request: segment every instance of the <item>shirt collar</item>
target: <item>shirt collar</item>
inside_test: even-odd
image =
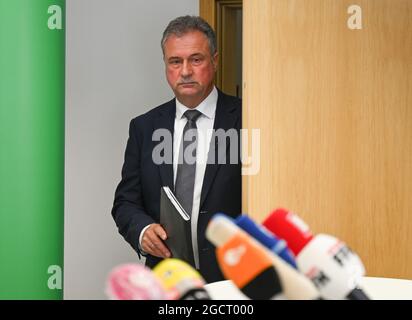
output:
[[[196,110],[200,111],[203,115],[210,119],[214,119],[218,97],[218,93],[216,88],[215,85],[210,93],[196,108],[192,109],[189,108],[184,105],[176,98],[176,116],[177,120],[182,118],[184,113],[188,110]]]

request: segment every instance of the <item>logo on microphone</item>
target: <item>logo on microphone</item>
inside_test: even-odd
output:
[[[228,266],[234,266],[238,264],[242,257],[246,252],[246,248],[244,245],[240,245],[239,247],[231,249],[226,252],[224,256],[224,260]]]
[[[336,249],[335,247],[336,252],[332,256],[334,260],[339,266],[344,267],[347,262],[350,261],[353,255],[353,251],[347,246],[342,243],[343,242],[338,242]]]
[[[331,280],[323,271],[318,269],[319,268],[313,267],[306,275],[307,277],[311,279],[311,280],[318,289],[322,289],[321,288],[326,286]]]

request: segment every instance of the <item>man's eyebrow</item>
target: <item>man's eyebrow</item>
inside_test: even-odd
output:
[[[204,54],[200,53],[195,53],[191,55],[190,56],[190,57],[199,56],[204,56]]]
[[[167,59],[168,61],[177,59],[178,60],[184,59],[182,57],[176,56],[172,56]],[[202,56],[202,57],[205,55],[199,52],[197,53],[191,54],[189,57],[189,58],[197,56]]]

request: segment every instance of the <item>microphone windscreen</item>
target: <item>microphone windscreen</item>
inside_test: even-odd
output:
[[[330,235],[324,234],[318,234],[313,238],[297,257],[297,263],[300,271],[306,275],[318,288],[325,299],[340,299],[351,298],[351,291],[357,289],[365,273],[365,269],[363,264],[358,255],[351,250],[344,242]],[[355,298],[361,295],[357,295],[358,291],[354,291],[352,297]]]
[[[313,237],[313,235],[310,231],[308,226],[296,215],[293,213],[281,208],[280,208],[273,211],[262,223],[269,231],[273,233],[280,238],[285,240],[288,246],[296,257],[300,252]]]
[[[236,234],[225,244],[217,249],[217,258],[223,274],[229,279],[231,279],[245,295],[252,299],[271,299],[282,293],[282,290],[279,278],[270,258],[265,253],[254,248],[252,243],[248,242],[244,234]]]
[[[167,300],[167,295],[160,282],[148,268],[142,265],[136,264],[123,264],[113,269],[109,274],[106,283],[106,293],[109,299],[116,300]]]
[[[216,213],[210,221],[206,229],[206,237],[216,248],[226,243],[232,236],[234,234],[238,231],[238,227],[231,221],[234,221],[223,213]]]
[[[263,226],[256,224],[252,219],[245,215],[240,215],[235,220],[236,225],[245,231],[254,238],[267,248],[276,254],[283,259],[283,260],[296,269],[297,268],[294,257],[292,253],[287,246],[286,242],[282,239],[277,238],[276,236]]]
[[[181,260],[173,258],[169,258],[162,261],[153,268],[153,272],[161,281],[168,294],[169,298],[173,300],[209,300],[211,299],[207,292],[204,288],[205,282],[199,272],[194,269],[187,263]]]

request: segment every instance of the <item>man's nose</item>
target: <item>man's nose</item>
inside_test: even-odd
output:
[[[192,73],[192,68],[190,64],[186,59],[185,61],[183,61],[182,71],[181,73],[182,77],[187,77],[191,75]]]

